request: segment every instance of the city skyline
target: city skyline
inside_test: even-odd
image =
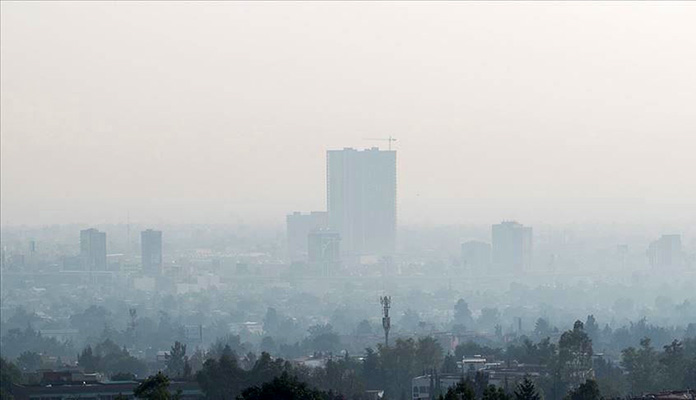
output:
[[[183,400],[379,400],[411,399],[523,400],[693,400],[696,371],[696,2],[309,1],[0,1],[0,398],[17,400],[85,398]]]

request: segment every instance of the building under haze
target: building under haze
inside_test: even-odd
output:
[[[98,231],[97,229],[91,228],[92,229],[80,230],[80,258],[85,270],[90,271],[107,271],[106,242],[106,233]]]
[[[341,240],[340,236],[337,232],[326,229],[316,229],[308,234],[308,259],[309,265],[320,271],[322,275],[326,276],[334,274],[340,268],[340,244]]]
[[[160,273],[162,268],[162,233],[163,232],[149,229],[141,232],[141,259],[143,272],[150,275],[156,275]]]
[[[288,255],[291,261],[306,261],[308,250],[308,236],[311,231],[318,229],[326,228],[328,223],[328,217],[327,212],[314,211],[307,214],[303,214],[299,212],[294,212],[286,216],[286,229],[287,237]]]
[[[465,270],[476,274],[480,274],[489,270],[491,262],[491,244],[473,240],[465,242],[461,246],[461,257],[462,265]]]
[[[668,235],[663,235],[657,240],[650,243],[647,252],[648,260],[652,268],[668,268],[680,266],[682,265],[683,257],[681,241],[681,236],[678,234],[670,234]]]
[[[380,151],[377,147],[360,151],[352,148],[346,148],[342,150],[331,150],[327,152],[327,206],[329,227],[340,235],[342,252],[349,256],[372,255],[390,255],[394,253],[396,234],[396,151]]]
[[[492,226],[492,262],[493,266],[497,272],[510,273],[521,273],[531,268],[532,258],[532,228],[524,226],[515,221],[504,221]]]

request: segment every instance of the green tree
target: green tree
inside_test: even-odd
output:
[[[685,354],[685,350],[682,342],[675,339],[672,343],[663,347],[664,351],[659,357],[661,368],[664,371],[662,384],[664,388],[676,390],[680,388],[682,385],[687,386],[684,381],[686,371],[688,370],[689,364]]]
[[[593,352],[591,340],[584,331],[584,324],[579,320],[574,323],[573,330],[566,331],[561,336],[558,346],[559,350],[558,359],[558,367],[562,383],[566,385],[578,385],[585,381],[590,374],[592,367],[592,358]]]
[[[244,371],[239,367],[237,357],[232,351],[229,346],[225,346],[219,359],[209,359],[205,361],[202,368],[196,375],[196,380],[208,399],[213,399],[218,400],[234,398],[239,394],[243,386],[244,375]]]
[[[622,351],[622,356],[621,363],[628,376],[629,389],[633,395],[660,389],[659,384],[662,380],[661,367],[659,363],[657,353],[651,345],[651,339],[646,337],[640,341],[640,348],[629,347]]]
[[[40,368],[42,364],[42,360],[41,355],[35,352],[25,351],[17,358],[17,365],[21,370],[29,372],[33,372]]]
[[[460,360],[464,357],[471,357],[475,355],[481,355],[487,358],[499,358],[502,356],[502,352],[499,348],[494,349],[490,347],[480,345],[472,341],[469,341],[458,345],[455,349],[455,358]]]
[[[443,359],[443,351],[442,347],[438,341],[432,337],[428,336],[428,337],[419,338],[416,344],[415,355],[416,368],[422,370],[437,370],[441,364]]]
[[[622,369],[602,357],[600,357],[595,359],[593,366],[597,383],[601,393],[607,398],[617,398],[622,397],[625,393],[625,378]]]
[[[457,360],[455,356],[450,353],[448,353],[444,358],[441,369],[442,374],[443,373],[456,373],[458,368],[457,364]]]
[[[95,355],[90,345],[89,345],[83,349],[83,351],[77,356],[78,365],[84,368],[85,372],[90,373],[96,372],[99,367],[100,359],[97,355]]]
[[[363,358],[362,367],[362,377],[367,389],[377,389],[381,388],[382,381],[382,373],[380,367],[380,361],[379,354],[375,352],[372,348],[367,348],[365,357]]]
[[[249,377],[247,381],[247,385],[258,385],[271,380],[275,377],[279,376],[284,372],[290,371],[291,365],[280,358],[274,359],[269,355],[271,354],[263,352],[249,372]]]
[[[187,359],[186,354],[186,350],[187,346],[176,340],[169,353],[166,357],[166,370],[169,375],[177,378],[182,376],[184,371],[184,367],[186,363]]]
[[[523,381],[518,384],[516,389],[514,392],[514,396],[515,400],[540,400],[541,398],[538,392],[534,383],[530,378],[526,376]]]
[[[600,392],[597,382],[594,380],[589,379],[584,383],[582,384],[575,389],[571,391],[565,396],[565,400],[599,400],[602,398]]]
[[[374,334],[372,326],[368,320],[364,319],[364,320],[360,321],[356,328],[356,335],[364,336],[368,336]]]
[[[237,400],[265,400],[270,399],[293,400],[324,400],[328,398],[328,394],[309,387],[306,383],[300,381],[294,376],[290,376],[286,371],[279,376],[268,382],[264,383],[260,386],[254,386],[244,389],[242,393],[237,397]]]
[[[0,399],[13,400],[13,385],[20,382],[21,375],[21,371],[12,363],[5,360],[4,358],[0,357]]]
[[[505,391],[502,387],[497,387],[493,385],[490,385],[484,389],[482,396],[482,400],[509,400],[512,398]]]
[[[172,396],[169,391],[169,385],[170,383],[169,378],[160,371],[155,375],[147,378],[134,389],[134,397],[151,400],[170,400]]]
[[[441,399],[448,400],[475,400],[476,396],[474,390],[469,382],[462,379],[455,386],[449,387],[445,395],[440,397]]]
[[[101,306],[92,305],[80,313],[75,314],[70,317],[70,322],[72,326],[80,331],[80,333],[87,337],[99,337],[99,335],[103,330],[111,321],[111,312]]]
[[[473,319],[472,314],[468,306],[467,302],[463,299],[459,299],[454,308],[454,324],[462,325],[470,329],[473,325]]]
[[[599,337],[600,330],[595,318],[594,315],[588,315],[585,323],[584,328],[589,338],[593,341],[598,341]]]
[[[546,319],[542,318],[538,318],[535,324],[534,335],[538,338],[542,338],[550,336],[554,332],[550,324]]]
[[[423,372],[416,367],[416,342],[411,338],[407,339],[398,339],[389,347],[378,345],[381,373],[384,384],[385,394],[394,399],[411,392],[411,379],[417,374]]]
[[[307,340],[307,344],[311,350],[316,351],[330,352],[337,351],[340,346],[340,337],[334,332],[333,327],[329,324],[325,325],[315,325],[309,328],[308,330],[310,334]]]

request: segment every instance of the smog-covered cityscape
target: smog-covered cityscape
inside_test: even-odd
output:
[[[2,152],[0,306],[1,398],[10,400],[337,399],[595,400],[604,399],[694,400],[696,396],[696,155],[696,5],[688,3],[502,2],[123,2],[2,2]]]

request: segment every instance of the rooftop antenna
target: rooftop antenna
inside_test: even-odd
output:
[[[131,330],[135,331],[136,326],[137,322],[136,323],[137,317],[137,309],[133,307],[131,308],[129,308],[129,313],[131,320],[129,324],[131,329]]]
[[[380,302],[383,308],[383,314],[382,323],[385,334],[385,347],[388,347],[388,340],[390,327],[390,323],[389,310],[391,306],[391,296],[380,296]]]
[[[397,139],[392,137],[390,134],[387,138],[363,138],[364,140],[368,140],[387,141],[388,143],[388,150],[391,151],[391,143],[397,141]]]

